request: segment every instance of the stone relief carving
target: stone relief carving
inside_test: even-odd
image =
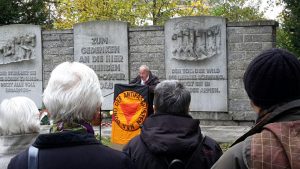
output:
[[[177,32],[172,35],[172,40],[174,43],[172,53],[173,54],[172,58],[179,60],[185,60],[194,61],[203,60],[212,57],[216,56],[220,52],[221,40],[221,36],[220,25],[216,25],[211,27],[207,29],[200,29],[195,26],[194,27],[195,23],[184,23],[175,25],[174,32]]]
[[[0,64],[6,64],[14,62],[20,62],[26,60],[30,60],[35,58],[33,54],[34,52],[34,48],[36,45],[36,35],[32,34],[25,34],[27,35],[22,35],[14,38],[7,41],[4,45],[0,46]]]

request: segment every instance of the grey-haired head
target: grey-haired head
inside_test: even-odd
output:
[[[153,105],[155,106],[155,113],[159,113],[178,114],[188,114],[191,98],[190,92],[179,82],[175,80],[165,80],[157,85],[154,91],[154,101]]]

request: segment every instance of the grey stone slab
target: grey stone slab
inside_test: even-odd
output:
[[[160,52],[164,52],[164,45],[136,45],[138,46],[134,46],[130,47],[130,52],[133,53],[147,53]]]
[[[239,79],[243,78],[245,70],[240,70],[232,69],[228,69],[228,79]]]
[[[58,47],[60,48],[56,48],[58,52],[58,55],[73,55],[74,53],[74,47]]]
[[[191,111],[228,111],[227,100],[227,76],[226,27],[226,19],[219,17],[183,17],[169,20],[165,25],[165,46],[166,50],[165,55],[166,79],[172,79],[181,81],[191,93],[192,98],[190,107]]]
[[[243,79],[232,79],[228,80],[228,87],[230,88],[241,89],[241,91],[244,87]]]
[[[166,79],[172,79],[181,81],[191,93],[192,98],[190,107],[191,111],[222,111],[224,112],[228,110],[227,101],[227,76],[226,27],[226,19],[219,17],[183,17],[169,20],[165,25],[165,57]]]
[[[243,89],[245,88],[234,89],[230,88],[230,85],[229,87],[229,99],[248,99],[248,96],[245,90]]]
[[[228,27],[227,33],[228,31],[229,36],[233,34],[264,34],[273,33],[273,27],[271,26],[257,26],[253,27]]]
[[[214,121],[223,120],[232,120],[232,116],[227,112],[212,112],[214,113],[210,112],[190,112],[189,114],[195,119],[200,119],[201,121],[204,120],[216,120]]]
[[[279,26],[279,23],[277,21],[271,20],[259,20],[257,21],[251,21],[229,22],[227,24],[228,27],[248,27],[263,26],[270,26],[275,27]]]
[[[159,37],[164,37],[165,33],[164,35],[164,31],[148,31],[146,35],[148,36]]]
[[[130,62],[140,62],[143,57],[146,57],[150,54],[146,53],[130,53],[130,59],[129,57]]]
[[[236,51],[234,52],[239,51],[261,51],[262,49],[262,43],[260,42],[249,42],[245,43],[231,43],[228,45],[229,49],[229,51]]]
[[[141,26],[143,27],[137,27],[131,28],[129,29],[130,33],[132,31],[163,31],[164,28],[160,26]]]
[[[59,49],[55,48],[44,48],[43,51],[43,55],[59,55]]]
[[[204,134],[214,139],[219,143],[232,143],[238,138],[251,129],[247,126],[205,126],[201,125],[201,129]]]
[[[44,41],[42,46],[44,47],[42,48],[53,48],[64,47],[64,44],[60,41]]]
[[[31,98],[36,104],[40,109],[42,106],[42,88],[43,84],[42,73],[42,55],[41,30],[40,26],[32,25],[26,25],[21,24],[17,25],[8,25],[0,27],[0,94],[1,92],[0,101],[6,98],[9,98],[17,96],[25,96]]]
[[[266,42],[262,44],[262,51],[265,50],[266,50],[276,47],[276,46],[275,42]]]
[[[254,120],[250,121],[240,121],[238,122],[239,126],[245,127],[252,126],[256,123],[255,122]]]
[[[129,46],[134,46],[139,44],[138,41],[138,39],[137,38],[129,37]]]
[[[233,35],[226,37],[229,39],[227,39],[229,43],[240,43],[244,42],[244,36],[241,34],[231,34]]]
[[[64,33],[60,35],[60,39],[63,41],[73,41],[74,37],[72,32],[72,34],[68,33]]]
[[[262,34],[257,35],[244,35],[244,41],[247,42],[272,42],[273,40],[273,35],[271,34]]]
[[[232,52],[234,51],[229,51],[228,54],[228,62],[235,61],[242,61],[246,60],[245,54],[246,55],[244,51]]]
[[[43,37],[43,42],[46,41],[59,41],[60,39],[60,34],[56,34],[52,33],[52,30],[50,34],[47,34],[43,33],[42,39]]]
[[[63,30],[43,30],[42,32],[43,36],[45,34],[73,34],[73,29],[65,29]]]
[[[144,37],[137,39],[137,45],[144,45],[142,44],[151,45],[163,45],[164,43],[164,38],[162,37]]]
[[[245,60],[251,61],[263,51],[247,51],[245,56]]]
[[[240,70],[245,71],[249,64],[251,60],[247,60],[243,61],[234,61],[228,62],[228,68],[229,72],[231,70]],[[243,71],[242,73],[244,73]]]
[[[231,115],[233,120],[246,121],[247,119],[247,121],[251,120],[254,121],[257,117],[257,113],[256,113],[253,111],[241,111],[237,112],[230,112],[230,116]]]
[[[123,22],[104,21],[102,22],[90,22],[78,24],[74,25],[74,60],[85,64],[92,68],[95,71],[99,78],[102,91],[103,95],[106,96],[102,105],[102,110],[112,110],[113,106],[113,94],[111,94],[114,90],[114,85],[118,83],[128,84],[128,27],[127,23]]]
[[[234,100],[229,100],[229,106],[231,111],[252,111],[252,108],[250,104],[250,100],[248,99],[232,99]]]

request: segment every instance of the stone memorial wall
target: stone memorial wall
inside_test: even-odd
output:
[[[103,94],[106,95],[112,92],[112,83],[126,83],[138,74],[138,67],[143,64],[148,65],[153,73],[161,79],[175,79],[182,80],[192,93],[194,99],[199,101],[192,103],[191,115],[195,118],[201,119],[201,125],[244,126],[250,126],[256,117],[250,106],[248,98],[243,88],[242,76],[247,66],[252,59],[263,50],[275,47],[275,34],[277,25],[276,21],[262,21],[226,23],[223,19],[219,19],[218,24],[208,24],[202,28],[195,26],[191,28],[178,24],[180,29],[168,30],[168,26],[164,27],[155,26],[128,28],[126,23],[112,23],[116,26],[109,26],[95,22],[76,25],[74,30],[48,30],[42,31],[42,42],[39,40],[40,36],[34,28],[26,29],[22,26],[22,34],[7,33],[10,29],[19,32],[13,28],[3,29],[7,26],[0,27],[1,36],[0,41],[0,76],[1,92],[10,91],[23,91],[34,99],[41,100],[42,90],[46,87],[51,71],[59,64],[65,61],[77,61],[87,64],[97,72],[102,86]],[[17,44],[18,50],[23,52],[22,57],[14,59],[9,49],[10,44]],[[109,109],[113,94],[105,98],[104,109]],[[195,51],[201,52],[188,55],[185,59],[179,52],[188,52],[190,47]],[[207,50],[210,44],[219,43],[226,46],[227,54],[223,54],[224,47],[215,45]],[[184,42],[185,49],[178,47],[179,41]],[[194,47],[189,44],[200,44],[199,49]],[[205,107],[202,102],[209,103],[212,107]],[[185,75],[193,78],[196,74],[197,79],[186,79]],[[198,41],[206,36],[206,43]],[[118,76],[104,76],[104,74],[118,74]],[[221,25],[219,31],[213,26]],[[39,49],[43,54],[43,60],[38,60],[42,58]],[[26,42],[27,46],[19,45]],[[168,41],[174,43],[171,47]],[[107,33],[111,31],[116,32],[113,34]],[[171,53],[164,53],[169,49]],[[6,59],[7,54],[12,57]],[[207,90],[214,93],[207,94]],[[37,48],[42,44],[42,49]],[[170,21],[166,24],[170,24],[174,21]],[[213,95],[217,95],[217,101]],[[17,65],[21,62],[23,66]],[[41,77],[43,72],[43,82]],[[186,67],[182,66],[185,62]],[[193,41],[193,43],[185,43]],[[208,79],[199,78],[204,77]]]
[[[0,27],[0,94],[0,101],[6,98],[10,98],[16,96],[25,96],[31,98],[37,105],[40,109],[42,106],[42,61],[41,30],[40,26],[32,25],[9,25]]]
[[[95,71],[99,79],[102,91],[104,97],[104,102],[102,106],[102,110],[112,110],[113,104],[113,99],[114,85],[118,83],[124,84],[128,84],[128,40],[128,30],[127,23],[121,22],[88,22],[74,25],[74,61],[86,64]]]
[[[183,83],[190,92],[192,98],[190,108],[191,111],[222,111],[224,112],[228,110],[227,101],[227,63],[226,34],[226,22],[225,18],[217,17],[182,17],[169,20],[165,25],[165,59],[166,79],[178,80]]]

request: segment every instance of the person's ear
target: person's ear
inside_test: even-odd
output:
[[[253,101],[250,101],[251,106],[254,111],[255,112],[259,114],[260,113],[262,109],[254,104]]]
[[[96,113],[95,113],[91,122],[91,123],[93,126],[97,126],[101,125],[102,118],[101,115],[101,107],[99,106],[97,106]]]
[[[153,107],[154,115],[156,112],[156,108],[154,104]]]

